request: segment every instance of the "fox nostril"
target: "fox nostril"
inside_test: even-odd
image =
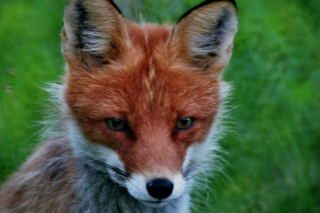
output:
[[[155,179],[147,183],[147,189],[150,195],[155,198],[158,199],[163,199],[168,198],[171,194],[173,190],[174,185],[173,184],[170,180],[166,179]]]

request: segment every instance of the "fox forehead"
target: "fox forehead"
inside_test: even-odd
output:
[[[170,37],[171,27],[150,25],[139,26],[134,24],[129,24],[128,29],[131,48],[121,54],[126,56],[119,59],[102,68],[92,68],[85,70],[76,63],[69,63],[71,72],[69,74],[67,98],[72,108],[79,111],[93,119],[103,119],[107,116],[116,117],[130,116],[134,120],[142,116],[155,118],[161,116],[165,113],[169,113],[171,117],[180,116],[194,116],[204,118],[212,114],[219,101],[219,80],[216,78],[185,64],[177,59],[174,50],[167,48],[167,43]],[[72,69],[77,70],[72,73]]]

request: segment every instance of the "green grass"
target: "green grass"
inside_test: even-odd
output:
[[[240,21],[240,29],[236,42],[234,56],[225,78],[234,84],[233,98],[230,104],[233,109],[230,113],[230,133],[220,142],[226,153],[224,157],[228,163],[223,170],[225,175],[219,174],[210,184],[211,192],[202,194],[205,204],[200,204],[195,212],[311,212],[320,212],[320,53],[320,32],[319,28],[320,12],[320,1],[316,0],[270,0],[252,1],[238,0]],[[39,125],[35,122],[41,119],[41,108],[47,96],[41,89],[45,82],[58,81],[63,71],[63,60],[60,54],[59,39],[64,3],[63,1],[43,0],[9,0],[0,2],[0,162],[0,183],[28,157],[38,140]],[[134,5],[124,10],[138,20],[161,22],[173,22],[187,9],[200,1],[192,0],[181,1],[163,0],[159,1],[141,0],[130,4]],[[123,6],[132,1],[119,0]]]

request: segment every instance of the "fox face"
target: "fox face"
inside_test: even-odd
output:
[[[68,128],[69,136],[75,155],[79,158],[86,159],[92,167],[106,173],[116,183],[125,188],[131,196],[148,206],[159,207],[184,195],[188,190],[192,177],[207,159],[213,143],[210,139],[214,132],[222,101],[221,89],[223,84],[221,80],[221,73],[231,57],[232,43],[237,27],[235,3],[231,0],[205,1],[186,13],[175,26],[138,25],[123,18],[119,9],[112,1],[100,0],[72,0],[66,9],[62,34],[62,47],[68,68],[65,98],[71,117]]]

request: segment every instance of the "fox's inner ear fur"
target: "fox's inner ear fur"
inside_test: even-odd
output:
[[[237,30],[238,21],[236,11],[236,5],[234,0],[206,0],[185,14],[179,21],[175,27],[170,45],[175,51],[178,50],[177,57],[182,60],[200,69],[207,70],[209,69],[215,72],[220,72],[230,60],[233,44],[233,40]]]
[[[87,65],[96,65],[101,63],[105,63],[116,58],[120,57],[119,55],[125,46],[125,42],[127,34],[125,22],[118,7],[114,3],[112,0],[70,0],[65,12],[64,21],[64,27],[62,33],[62,47],[65,57],[69,60],[73,58],[86,64]]]

